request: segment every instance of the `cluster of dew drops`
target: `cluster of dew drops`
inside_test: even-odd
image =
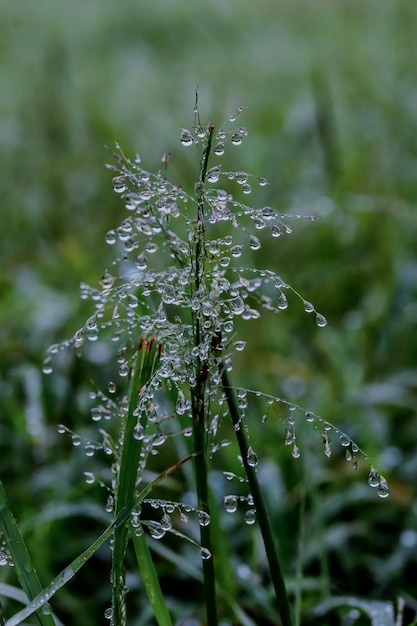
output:
[[[132,161],[126,158],[117,144],[117,166],[107,166],[118,173],[113,179],[113,190],[125,199],[125,207],[131,215],[118,228],[107,232],[106,243],[121,246],[121,254],[112,265],[119,267],[121,259],[127,271],[121,275],[109,268],[104,273],[98,290],[82,284],[81,298],[94,300],[96,310],[72,339],[50,347],[43,368],[44,374],[52,373],[52,358],[58,351],[71,345],[80,351],[85,341],[96,342],[101,329],[112,328],[112,341],[119,342],[125,332],[130,339],[139,332],[158,335],[164,343],[159,379],[172,380],[176,385],[195,384],[193,364],[196,357],[204,360],[210,357],[213,333],[221,333],[223,343],[237,351],[245,349],[246,342],[234,339],[234,318],[239,316],[246,320],[260,318],[257,306],[278,313],[289,307],[286,292],[290,291],[302,301],[305,312],[314,315],[317,326],[325,327],[328,320],[273,270],[251,267],[236,267],[232,264],[241,257],[246,246],[254,253],[261,248],[261,239],[253,232],[268,231],[274,239],[293,231],[285,219],[291,217],[315,220],[313,216],[284,216],[269,206],[253,208],[238,200],[226,190],[215,186],[222,179],[235,183],[245,196],[251,193],[254,182],[262,188],[269,184],[267,180],[242,171],[224,172],[220,163],[210,167],[206,173],[204,196],[207,209],[207,226],[228,223],[232,225],[232,234],[205,241],[207,273],[210,277],[210,292],[197,295],[190,293],[189,287],[192,271],[190,260],[190,241],[180,235],[183,229],[171,225],[184,218],[190,239],[193,226],[188,207],[196,207],[196,198],[165,179],[162,173],[152,174],[143,169],[139,155]],[[304,412],[308,422],[312,422],[321,435],[326,456],[331,454],[329,431],[336,433],[346,450],[345,456],[356,468],[356,457],[358,453],[369,459],[349,437],[321,418],[309,412]],[[184,324],[172,323],[166,311],[167,304],[198,312],[203,322],[202,328],[206,331],[201,346],[190,346],[191,334]],[[108,395],[96,393],[101,401],[92,411],[92,421],[108,420],[121,409],[113,399],[117,384],[109,382]],[[227,132],[221,128],[215,136],[212,152],[216,158],[223,155],[229,142],[233,146],[240,146],[248,133],[244,127]],[[234,513],[242,501],[248,505],[244,520],[249,524],[255,523],[256,514],[251,497],[227,495],[224,502],[226,511]],[[182,129],[180,139],[183,146],[205,146],[209,131],[196,122],[193,131]],[[295,413],[303,409],[291,404],[285,444],[292,447],[292,456],[297,459],[300,455],[295,436]],[[121,377],[127,377],[130,369],[128,342],[121,344],[117,354],[118,372]],[[368,482],[382,498],[389,494],[386,480],[371,466]],[[114,453],[106,432],[101,429],[103,444],[85,441],[85,453],[91,457],[97,448],[110,455]],[[172,264],[166,268],[150,269],[150,260],[161,256]],[[189,402],[179,391],[176,412],[182,414],[189,409]],[[151,436],[149,449],[154,449],[166,440],[161,430]],[[163,524],[154,523],[150,533],[167,532]],[[257,456],[250,447],[248,464],[257,466]],[[156,293],[160,296],[160,304],[154,309],[149,303]],[[278,296],[261,293],[261,287],[272,287]],[[111,319],[105,318],[105,308],[110,302],[112,307]],[[241,411],[245,408],[245,389],[239,399]],[[71,432],[74,445],[79,446],[83,440]],[[267,397],[268,404],[285,402],[278,398]],[[243,110],[242,106],[228,121],[233,123]],[[86,473],[87,482],[94,482],[94,474]],[[231,479],[235,476],[226,472],[226,478]],[[163,519],[168,527],[166,510]],[[62,425],[59,432],[69,431]],[[187,437],[192,429],[184,429]],[[166,165],[167,158],[165,154],[162,161]],[[220,383],[213,378],[212,384]]]

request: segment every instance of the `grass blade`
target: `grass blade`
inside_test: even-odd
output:
[[[40,582],[35,569],[31,561],[30,556],[15,519],[10,509],[2,482],[0,480],[0,518],[7,546],[11,554],[18,578],[23,590],[31,601],[42,591],[42,586]],[[43,612],[40,607],[37,611],[37,615],[42,626],[55,626],[55,621],[51,613]]]
[[[60,572],[50,584],[31,600],[30,604],[22,610],[17,613],[6,622],[5,626],[17,626],[24,620],[36,611],[52,598],[54,594],[68,582],[87,562],[95,553],[111,536],[116,528],[125,524],[129,518],[131,511],[141,503],[143,499],[147,497],[154,487],[158,484],[168,475],[174,471],[184,463],[192,459],[196,455],[190,455],[171,466],[145,487],[133,502],[131,506],[124,509],[119,514],[91,546],[90,546],[69,565]]]
[[[138,421],[137,413],[138,399],[141,391],[153,376],[161,355],[161,347],[154,338],[147,341],[142,337],[139,344],[138,352],[130,384],[128,411],[125,423],[116,495],[115,516],[131,504],[134,498],[143,441],[134,437]],[[115,531],[112,558],[112,606],[113,612],[112,623],[119,625],[124,624],[126,620],[124,602],[125,556],[129,535],[129,524],[121,524]],[[141,427],[145,432],[147,420],[146,412],[144,410],[141,415]]]
[[[172,622],[160,585],[159,580],[146,538],[143,528],[137,529],[132,535],[132,539],[135,551],[136,557],[148,598],[153,610],[155,618],[159,626],[172,626]]]

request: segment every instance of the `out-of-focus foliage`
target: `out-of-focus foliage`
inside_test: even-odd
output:
[[[301,459],[293,460],[284,444],[285,432],[272,414],[264,426],[254,410],[251,438],[260,458],[260,477],[264,481],[292,589],[299,558],[303,559],[302,623],[310,623],[313,605],[331,594],[394,601],[404,593],[411,621],[415,606],[417,526],[416,492],[417,268],[415,237],[417,230],[416,122],[417,82],[416,50],[417,6],[405,0],[365,2],[242,0],[199,2],[190,0],[140,2],[23,0],[0,5],[0,151],[1,164],[0,295],[0,473],[12,506],[23,527],[41,579],[45,583],[95,538],[103,524],[92,505],[106,498],[84,483],[83,471],[106,460],[86,458],[56,433],[60,421],[78,432],[89,432],[89,382],[104,386],[112,369],[107,353],[92,350],[89,361],[78,361],[71,352],[63,356],[58,373],[45,381],[39,370],[48,344],[71,335],[88,316],[88,308],[77,296],[81,280],[96,285],[112,256],[103,234],[120,221],[121,203],[113,192],[103,163],[112,159],[105,147],[118,141],[126,152],[139,152],[147,168],[158,169],[162,153],[172,153],[167,175],[184,186],[193,184],[198,166],[178,142],[179,128],[191,124],[195,86],[199,85],[201,115],[219,125],[240,105],[248,106],[241,121],[250,133],[232,166],[267,177],[271,184],[251,201],[279,207],[283,213],[317,214],[317,222],[292,221],[293,235],[262,245],[263,264],[278,272],[328,317],[329,327],[318,330],[295,298],[283,314],[241,326],[249,347],[243,354],[236,383],[287,397],[335,423],[356,439],[390,480],[391,497],[381,502],[366,484],[366,467],[355,473],[336,447],[329,461],[306,429]],[[57,597],[57,609],[66,623],[99,624],[108,599],[108,554],[101,552],[95,564]],[[235,564],[242,593],[237,599],[251,608],[256,623],[269,623],[263,594],[263,555],[238,516],[225,519],[239,558]],[[190,587],[173,567],[162,561],[167,593],[183,601],[177,611],[186,615]],[[298,551],[300,502],[305,503],[302,555]],[[137,624],[151,623],[142,604],[137,606]],[[228,464],[234,464],[236,451],[227,448]],[[2,580],[12,579],[9,568],[0,570]],[[215,459],[219,481],[223,461]]]

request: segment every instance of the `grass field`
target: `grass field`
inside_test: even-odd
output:
[[[317,222],[292,219],[293,234],[263,244],[262,264],[275,270],[328,318],[328,327],[318,329],[296,298],[289,298],[289,307],[279,315],[242,324],[241,335],[249,344],[234,368],[237,384],[281,396],[324,417],[355,439],[390,482],[391,497],[380,500],[368,486],[366,463],[355,472],[336,445],[331,459],[323,455],[320,437],[302,429],[302,456],[295,461],[284,443],[286,430],[277,418],[262,424],[254,410],[251,438],[260,458],[259,477],[265,486],[291,593],[301,588],[301,624],[317,624],[316,605],[336,595],[396,603],[399,597],[406,599],[404,625],[411,624],[417,613],[416,402],[417,307],[416,206],[417,5],[406,1],[236,1],[155,0],[151,3],[101,0],[62,2],[21,0],[0,5],[0,155],[1,163],[0,296],[0,476],[44,585],[96,538],[106,522],[104,491],[85,483],[84,471],[107,471],[105,458],[88,458],[56,430],[59,423],[87,437],[92,435],[89,392],[97,385],[104,388],[115,369],[107,352],[99,347],[79,361],[71,351],[62,355],[53,377],[43,377],[41,370],[47,346],[72,336],[90,314],[89,305],[78,297],[81,281],[97,286],[113,252],[104,242],[105,232],[120,222],[124,210],[103,164],[111,159],[108,149],[117,141],[129,155],[139,151],[145,167],[156,171],[164,153],[172,153],[167,176],[189,189],[199,171],[195,157],[179,143],[180,128],[192,126],[196,85],[202,118],[218,126],[241,105],[247,107],[240,120],[250,133],[241,149],[225,156],[224,169],[232,167],[266,177],[271,184],[252,193],[254,204],[274,206],[284,213],[318,216]],[[257,535],[238,518],[225,515],[224,525],[232,539],[233,565],[238,581],[236,599],[257,624],[277,624],[266,580],[265,560]],[[103,549],[77,578],[56,596],[52,607],[65,624],[99,625],[109,600],[109,554]],[[188,572],[176,570],[164,551],[173,550],[192,560],[187,548],[173,541],[155,545],[162,582],[180,624],[190,618],[201,588]],[[139,577],[131,576],[133,625],[152,625]],[[370,621],[349,608],[338,621],[337,611],[320,619],[322,624],[364,624]],[[227,448],[213,464],[213,485],[225,464],[236,464],[236,452]],[[0,581],[14,584],[13,569],[2,567]],[[8,600],[4,610],[9,617],[18,606]],[[174,446],[165,453],[174,462]],[[181,490],[180,477],[171,486]]]

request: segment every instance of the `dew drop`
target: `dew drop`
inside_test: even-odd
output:
[[[292,457],[296,459],[298,459],[299,458],[301,454],[299,449],[297,445],[295,443],[292,450]]]
[[[244,517],[245,521],[245,523],[249,525],[253,525],[256,521],[256,513],[255,509],[251,509],[247,510]]]
[[[224,142],[221,141],[216,144],[213,150],[216,155],[218,156],[222,156],[223,155],[225,150],[224,146]]]
[[[242,133],[238,131],[236,132],[234,132],[231,137],[231,141],[233,145],[238,146],[242,144]]]
[[[111,620],[113,616],[113,611],[111,607],[105,609],[104,614],[105,619],[110,620]]]
[[[317,313],[316,316],[316,322],[317,326],[322,327],[328,326],[327,325],[328,323],[325,317],[319,313]]]
[[[385,478],[381,476],[379,484],[377,488],[378,497],[385,498],[389,496],[389,488],[387,482]]]
[[[85,480],[87,484],[93,484],[95,481],[95,477],[93,473],[91,472],[86,472],[88,471],[84,472]]]
[[[215,166],[208,171],[206,176],[206,180],[211,183],[214,183],[218,181],[220,176],[221,170],[220,166]]]
[[[268,183],[267,179],[263,177],[258,177],[258,184],[261,186],[266,186]]]
[[[245,195],[249,195],[251,193],[252,189],[251,185],[247,183],[245,183],[242,188],[242,190]]]
[[[284,293],[282,292],[281,292],[278,298],[278,300],[277,305],[279,309],[284,310],[288,307],[288,301]]]
[[[349,436],[344,433],[341,433],[340,436],[340,442],[343,447],[347,447],[351,444],[351,440]]]
[[[232,513],[236,512],[238,505],[238,501],[236,496],[232,495],[229,495],[224,497],[224,505],[225,509],[227,512]]]
[[[153,522],[149,521],[148,524],[149,532],[152,538],[158,540],[163,538],[166,532],[163,528],[160,523],[152,521]]]
[[[114,230],[109,230],[106,235],[105,238],[105,240],[107,244],[111,245],[115,244],[117,239],[116,234]]]
[[[313,304],[307,301],[304,301],[304,308],[305,312],[310,313],[315,311]]]
[[[200,526],[204,527],[209,525],[210,523],[210,516],[207,512],[203,511],[198,511],[198,521]]]
[[[251,446],[248,448],[247,455],[247,464],[251,467],[256,467],[258,464],[258,458],[256,454],[253,450]]]
[[[379,487],[381,479],[380,475],[374,467],[371,467],[368,478],[368,484],[372,487],[377,488],[375,487]]]
[[[53,369],[51,364],[51,360],[50,358],[46,358],[43,364],[42,371],[42,372],[47,375],[51,374],[53,371]]]
[[[180,142],[181,140],[182,145],[187,147],[192,145],[193,143],[193,138],[191,132],[188,130],[183,128],[182,130],[181,128]]]
[[[240,315],[245,309],[245,307],[244,302],[240,296],[238,296],[228,301],[229,303],[230,309],[232,313],[236,315]]]
[[[200,551],[202,560],[207,560],[211,558],[211,552],[206,548],[202,547]]]
[[[256,250],[260,249],[261,245],[260,241],[256,236],[252,235],[250,237],[250,247],[252,250]]]
[[[240,257],[242,252],[243,246],[241,245],[235,245],[237,246],[233,246],[230,250],[231,255],[235,258],[236,258]]]
[[[281,235],[281,231],[279,227],[277,225],[273,225],[271,228],[271,235],[276,238],[280,237]]]

